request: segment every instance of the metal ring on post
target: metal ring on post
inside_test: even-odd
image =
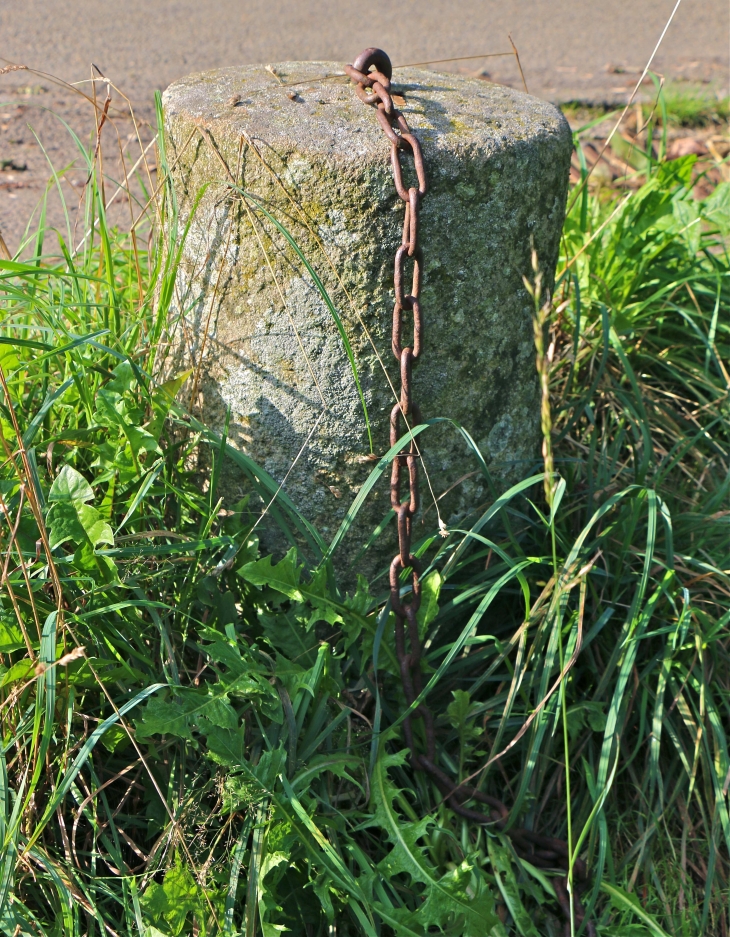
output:
[[[385,75],[388,79],[392,79],[392,66],[390,58],[383,50],[376,47],[369,47],[362,52],[353,62],[353,68],[366,74],[372,66]]]
[[[393,103],[389,93],[380,82],[374,81],[371,87],[371,94],[368,94],[367,90],[360,84],[356,86],[356,92],[359,98],[365,103],[369,105],[378,105],[382,102],[385,113],[390,116],[394,111]]]
[[[366,73],[361,71],[350,65],[345,65],[345,73],[354,81],[364,87],[371,87],[376,80],[387,90],[390,90],[390,79],[381,72],[377,70],[373,70]]]

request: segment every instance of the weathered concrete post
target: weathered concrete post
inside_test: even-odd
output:
[[[168,153],[183,223],[200,191],[206,186],[192,222],[177,282],[178,323],[170,337],[178,364],[202,362],[199,400],[206,423],[220,428],[230,407],[230,439],[284,485],[291,498],[328,541],[373,466],[363,408],[341,333],[306,264],[273,218],[287,230],[329,293],[353,350],[377,456],[388,449],[388,420],[399,371],[390,349],[394,252],[400,241],[404,208],[394,189],[387,142],[372,110],[361,104],[347,78],[320,79],[342,70],[337,63],[321,62],[231,68],[187,77],[164,92]],[[422,290],[426,354],[414,373],[414,394],[426,417],[446,416],[464,425],[477,441],[499,486],[515,481],[533,467],[538,450],[539,411],[529,298],[521,277],[531,274],[530,251],[534,244],[549,289],[555,265],[565,205],[571,145],[569,127],[556,107],[518,92],[451,74],[403,68],[393,75],[397,103],[422,143],[430,187],[422,206],[420,238],[425,250],[425,278]],[[448,525],[489,499],[487,488],[458,433],[443,423],[421,436],[428,475],[436,497],[455,485],[438,506]],[[386,476],[369,498],[339,556],[345,566],[389,510]],[[414,541],[437,523],[429,486],[422,481],[424,526],[416,522]],[[232,501],[246,492],[245,479],[230,470],[223,487]],[[394,537],[386,536],[366,569],[391,555]],[[243,202],[229,185],[232,181],[258,199]],[[267,546],[282,545],[270,529]]]

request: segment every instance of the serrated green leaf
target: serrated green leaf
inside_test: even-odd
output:
[[[442,876],[431,864],[424,848],[419,843],[427,834],[434,821],[428,816],[416,821],[406,821],[396,812],[393,801],[397,791],[387,775],[388,767],[404,763],[406,753],[402,752],[396,755],[385,755],[381,752],[376,762],[371,783],[375,815],[370,824],[382,828],[393,848],[377,866],[381,873],[389,879],[400,874],[409,875],[412,885],[422,885],[422,903],[418,909],[418,922],[426,931],[430,926],[442,928],[460,926],[463,937],[482,937],[501,924],[495,910],[494,899],[484,881],[476,895],[467,890],[467,884],[471,884],[473,869],[467,864]]]
[[[221,765],[233,768],[241,766],[246,759],[245,728],[226,728],[215,726],[211,726],[206,733],[207,756],[213,761]]]
[[[96,409],[94,416],[98,425],[107,427],[116,431],[118,435],[124,435],[136,457],[140,451],[161,452],[156,439],[146,430],[130,421],[125,400],[121,395],[107,388],[102,388],[98,393],[96,399]]]
[[[643,922],[654,937],[669,937],[666,931],[662,928],[651,914],[644,909],[636,895],[627,892],[620,887],[603,880],[600,885],[601,890],[610,897],[612,904],[619,909],[632,912]]]
[[[152,407],[154,415],[147,428],[149,433],[154,439],[159,440],[165,420],[177,396],[183,385],[194,371],[190,369],[163,383],[156,389],[152,396]]]
[[[166,872],[162,883],[152,883],[142,896],[141,903],[146,912],[157,922],[164,920],[174,937],[182,932],[188,916],[192,912],[200,911],[204,913],[205,905],[201,891],[187,867],[178,862]]]
[[[272,565],[270,555],[255,562],[246,564],[238,569],[238,574],[247,581],[258,586],[267,586],[283,594],[292,601],[302,604],[308,602],[317,612],[308,619],[310,624],[323,620],[332,624],[347,622],[347,631],[361,629],[366,622],[364,615],[357,609],[357,605],[364,600],[363,590],[352,599],[348,599],[344,602],[338,601],[331,597],[324,568],[317,571],[309,583],[301,583],[302,566],[298,565],[296,549],[292,548],[278,564]]]
[[[507,847],[494,838],[488,837],[488,852],[497,883],[505,903],[519,933],[523,937],[541,937],[522,902],[519,889],[512,865],[511,854]]]
[[[105,385],[105,390],[112,391],[121,394],[131,389],[137,382],[131,363],[126,359],[113,369],[114,378]]]
[[[247,581],[256,586],[270,586],[285,595],[290,599],[297,602],[304,602],[304,597],[299,587],[302,567],[297,562],[296,548],[292,548],[278,564],[272,565],[272,556],[267,556],[257,561],[246,564],[238,570],[238,574]]]
[[[171,735],[188,740],[192,739],[192,729],[204,723],[207,727],[214,726],[229,728],[237,726],[238,718],[233,708],[223,694],[213,695],[204,690],[193,690],[187,689],[174,701],[167,701],[157,698],[150,700],[137,724],[136,736],[141,739],[155,735]]]
[[[311,668],[314,664],[317,656],[318,642],[311,629],[314,622],[319,619],[316,614],[307,621],[299,617],[296,608],[285,612],[270,613],[265,611],[259,611],[259,619],[265,637],[273,646],[290,660],[306,668]]]
[[[467,691],[459,690],[452,691],[453,700],[447,707],[447,713],[450,723],[456,728],[462,728],[468,719],[471,708],[471,699],[470,695]]]
[[[315,757],[308,761],[306,767],[301,769],[291,781],[292,788],[295,792],[306,790],[315,778],[325,772],[329,772],[350,782],[362,790],[361,785],[352,777],[349,771],[353,771],[362,766],[361,760],[354,756],[343,754],[324,754]]]

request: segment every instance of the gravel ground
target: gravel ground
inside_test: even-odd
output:
[[[364,6],[351,0],[216,0],[125,0],[124,4],[101,0],[4,0],[0,8],[0,65],[19,63],[37,71],[12,71],[0,77],[0,232],[14,251],[49,176],[49,160],[58,170],[74,162],[60,184],[72,208],[87,175],[61,117],[86,141],[94,128],[93,108],[78,93],[52,79],[59,78],[89,93],[92,61],[131,100],[142,125],[143,144],[151,139],[152,93],[187,73],[225,65],[292,60],[350,60],[367,44],[384,46],[396,64],[510,50],[508,32],[518,47],[530,93],[556,100],[625,101],[672,11],[675,0],[606,0],[600,3],[571,0],[467,0],[437,3],[433,0],[406,0],[398,4]],[[683,0],[655,61],[654,68],[672,78],[709,82],[728,93],[730,9],[727,0]],[[518,87],[522,84],[513,57],[506,56],[438,65]],[[134,160],[139,154],[132,123],[113,109],[124,101],[115,91],[103,145],[108,153],[115,134]],[[49,222],[54,225],[65,223],[58,196],[49,200]],[[117,200],[111,211],[120,222],[129,217],[129,203]]]

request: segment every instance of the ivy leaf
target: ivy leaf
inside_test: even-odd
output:
[[[85,541],[77,548],[73,555],[73,563],[76,568],[97,575],[101,582],[107,585],[120,584],[116,564],[108,557],[95,552],[94,547],[90,541]]]
[[[93,500],[94,496],[91,486],[83,476],[69,465],[65,465],[53,483],[48,498],[51,503],[47,518],[50,529],[50,547],[54,548],[70,540],[81,546],[88,545],[92,548],[101,543],[114,545],[112,529],[96,508],[85,502]]]

